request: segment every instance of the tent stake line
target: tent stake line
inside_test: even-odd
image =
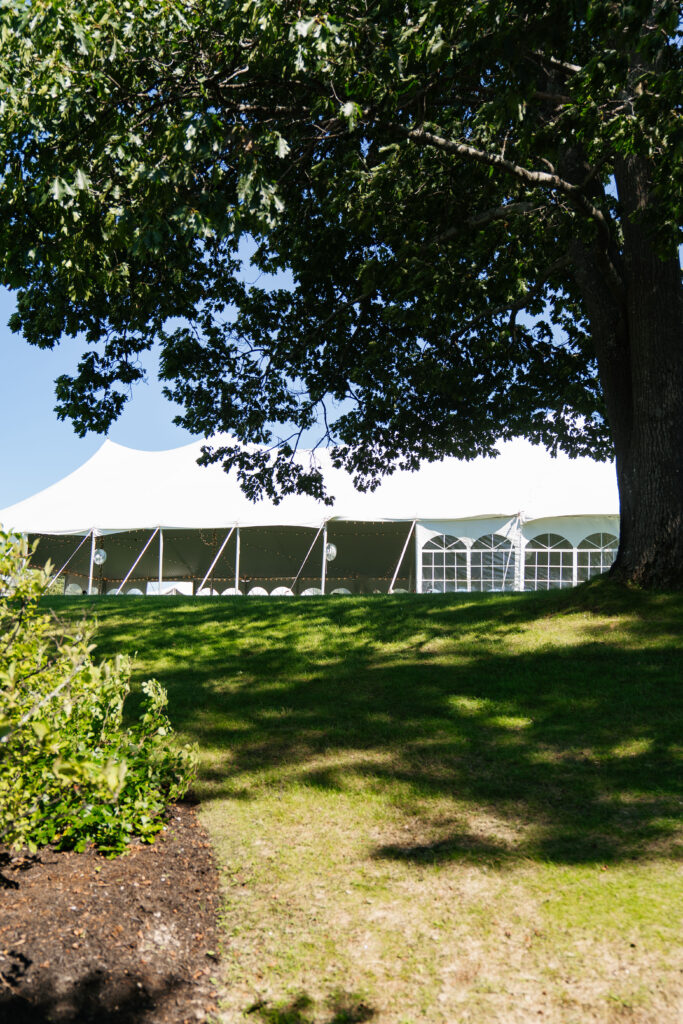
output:
[[[229,540],[236,528],[234,525],[225,538],[210,566],[197,589],[198,592],[203,588],[206,582],[219,559]]]
[[[48,587],[52,586],[56,580],[60,577],[71,561],[75,556],[88,538],[92,536],[94,542],[94,527],[84,536],[76,548],[58,571],[52,577],[49,582]]]
[[[409,532],[402,549],[401,554],[392,578],[388,591],[389,595],[392,593],[404,558],[412,535],[416,525],[417,520],[414,519],[411,524]]]
[[[319,527],[311,544],[295,577],[292,582],[291,587],[292,591],[298,581],[309,557],[321,532],[324,524]]]
[[[154,538],[160,530],[158,526],[153,532],[135,561],[131,567],[128,573],[116,591],[114,596],[118,596],[130,577]]]

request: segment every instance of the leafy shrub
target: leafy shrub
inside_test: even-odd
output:
[[[179,749],[170,744],[172,729],[165,713],[166,693],[156,681],[144,682],[141,715],[132,727],[123,725],[123,706],[130,689],[130,663],[122,657],[96,665],[91,658],[93,627],[85,622],[73,628],[38,610],[38,599],[47,585],[49,569],[39,573],[29,567],[31,551],[23,538],[0,532],[0,842],[36,848],[48,843],[81,851],[89,841],[108,854],[120,853],[134,835],[150,842],[163,825],[166,805],[184,794],[195,770],[196,754],[189,746]]]

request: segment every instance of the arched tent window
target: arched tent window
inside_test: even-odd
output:
[[[550,533],[542,533],[530,540],[525,549],[524,558],[524,590],[545,590],[572,586],[574,553],[571,543],[561,535]]]
[[[614,534],[600,532],[592,534],[579,543],[577,555],[577,576],[578,582],[583,582],[608,570],[614,561],[617,552],[618,540]]]
[[[500,534],[488,534],[476,539],[471,550],[471,591],[498,591],[515,589],[515,553],[512,541]]]
[[[450,535],[441,534],[433,537],[424,544],[422,550],[422,593],[440,593],[467,590],[467,549],[462,541]]]

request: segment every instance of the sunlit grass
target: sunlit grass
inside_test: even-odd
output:
[[[423,1021],[601,1021],[678,1022],[681,1016],[681,707],[683,598],[630,593],[599,585],[568,594],[320,599],[81,599],[51,602],[72,615],[94,606],[100,621],[100,652],[137,651],[137,679],[155,675],[169,690],[171,716],[182,735],[199,741],[202,767],[196,790],[223,869],[226,899],[224,912],[225,1020],[291,1024],[373,1020],[395,1024]]]

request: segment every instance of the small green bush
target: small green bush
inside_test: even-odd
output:
[[[38,599],[48,583],[49,566],[43,574],[30,568],[31,551],[24,539],[0,531],[0,842],[33,849],[52,842],[59,848],[83,849],[90,840],[105,854],[121,853],[134,835],[149,843],[163,826],[166,804],[184,795],[196,768],[195,750],[171,746],[172,729],[164,711],[168,700],[162,687],[154,680],[142,684],[143,697],[140,717],[131,727],[123,724],[123,706],[130,689],[130,662],[123,657],[96,665],[91,658],[93,627],[85,621],[74,629],[38,609]]]

